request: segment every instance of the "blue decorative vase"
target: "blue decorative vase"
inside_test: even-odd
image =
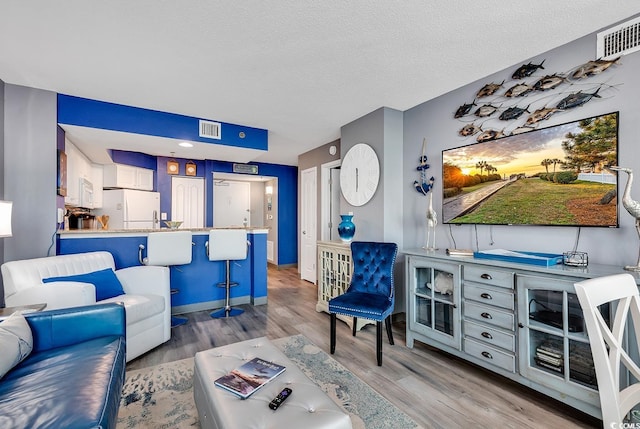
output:
[[[340,215],[341,221],[338,227],[338,232],[340,237],[343,242],[348,242],[352,241],[355,233],[355,229],[356,229],[355,225],[352,221],[353,215],[349,214],[347,215]]]

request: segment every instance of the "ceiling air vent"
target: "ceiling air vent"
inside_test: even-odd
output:
[[[621,55],[625,55],[640,50],[640,16],[621,24],[598,33],[597,38],[597,59],[611,59]]]
[[[199,120],[199,136],[203,138],[217,139],[221,139],[221,124],[217,122],[207,121],[203,120]]]

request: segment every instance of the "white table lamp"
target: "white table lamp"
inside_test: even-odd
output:
[[[12,201],[0,201],[0,237],[11,237],[12,235],[11,219],[12,209]]]

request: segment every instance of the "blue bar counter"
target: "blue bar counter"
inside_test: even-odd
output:
[[[209,229],[192,229],[193,252],[191,264],[170,266],[171,287],[179,292],[172,295],[172,314],[178,314],[224,307],[225,288],[216,285],[225,281],[225,261],[210,261],[206,255],[205,244],[208,240]],[[117,269],[141,265],[138,259],[139,244],[146,245],[148,232],[171,231],[168,229],[154,230],[82,230],[60,231],[58,235],[57,254],[72,254],[96,251],[108,251],[113,255]],[[258,305],[267,304],[267,256],[266,245],[267,229],[247,228],[247,236],[250,243],[247,259],[230,262],[230,280],[240,284],[231,288],[231,305],[247,304]]]

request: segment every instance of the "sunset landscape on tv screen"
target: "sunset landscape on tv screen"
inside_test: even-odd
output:
[[[618,227],[617,194],[617,173],[606,168],[617,164],[618,130],[618,113],[614,112],[489,141],[442,151],[443,179],[443,193],[442,218],[444,223],[459,224],[521,225]]]

